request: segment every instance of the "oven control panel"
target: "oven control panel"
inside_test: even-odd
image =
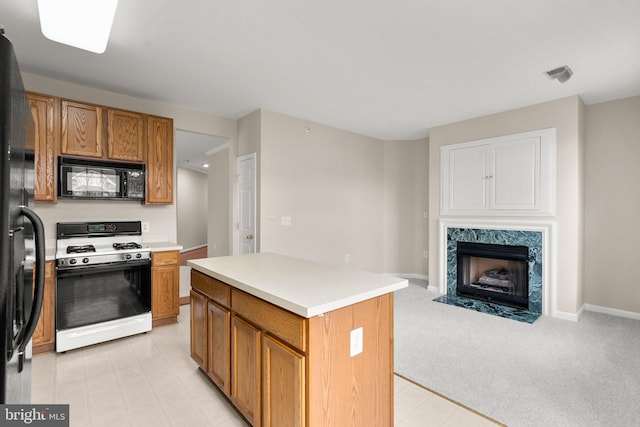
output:
[[[105,264],[124,263],[140,261],[150,261],[151,258],[150,251],[137,251],[133,252],[108,254],[96,254],[89,256],[85,254],[79,254],[75,256],[60,258],[55,261],[58,268],[70,268],[93,265]]]

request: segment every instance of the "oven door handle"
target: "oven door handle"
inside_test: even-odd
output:
[[[20,353],[24,352],[35,330],[40,316],[43,300],[45,276],[45,236],[43,223],[39,216],[33,211],[25,206],[21,206],[21,214],[27,218],[32,223],[33,227],[35,244],[35,284],[33,296],[33,302],[30,315],[26,325],[23,328],[16,339],[16,344]]]

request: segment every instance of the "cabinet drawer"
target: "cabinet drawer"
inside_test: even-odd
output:
[[[230,286],[214,278],[208,276],[193,269],[191,271],[191,287],[206,295],[214,301],[226,307],[230,307]]]
[[[232,289],[231,294],[232,310],[241,316],[274,335],[303,352],[306,352],[307,332],[307,319],[306,319],[288,311],[236,289]]]
[[[177,265],[179,262],[179,251],[165,251],[163,252],[152,252],[152,266]]]

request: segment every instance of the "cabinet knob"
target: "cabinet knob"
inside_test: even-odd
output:
[[[488,175],[483,178],[488,179],[489,179],[493,178],[493,175]]]
[[[250,234],[246,236],[246,239],[251,240],[254,238],[253,234]]]

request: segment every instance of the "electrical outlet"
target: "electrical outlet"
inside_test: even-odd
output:
[[[271,209],[269,211],[269,219],[271,220],[275,219],[275,211]]]
[[[426,251],[423,251],[423,258],[428,258],[428,251],[424,250]]]
[[[144,232],[149,232],[150,230],[150,226],[149,222],[141,222],[141,231]]]
[[[292,221],[290,216],[282,216],[281,219],[281,225],[288,226],[290,226]]]
[[[353,357],[363,352],[363,329],[364,328],[360,327],[355,329],[350,332],[350,357]]]
[[[350,263],[350,256],[349,254],[345,254],[344,260],[345,258],[345,263]]]

